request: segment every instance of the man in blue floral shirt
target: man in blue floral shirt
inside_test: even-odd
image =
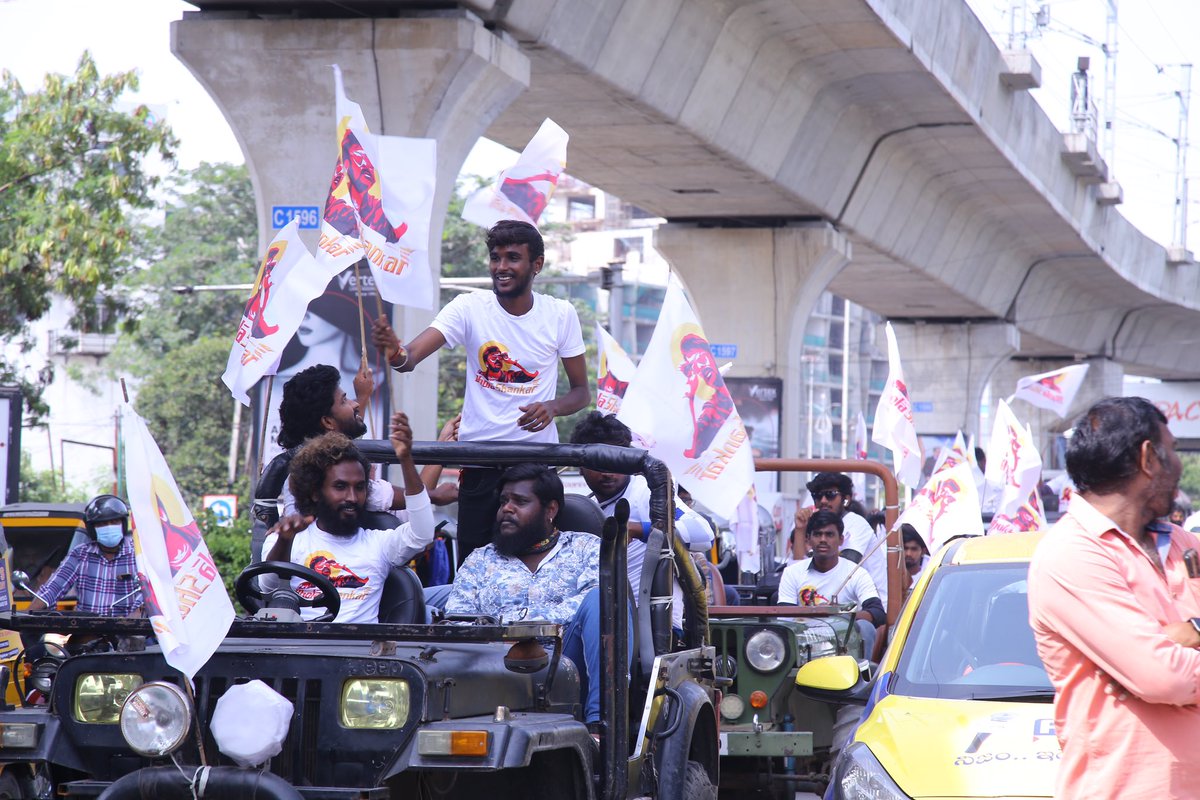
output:
[[[543,620],[564,625],[563,652],[579,669],[585,720],[589,725],[599,722],[599,681],[588,679],[599,675],[599,538],[593,534],[558,530],[554,522],[564,502],[564,487],[556,472],[541,465],[525,464],[508,468],[499,479],[499,504],[492,543],[471,552],[458,572],[444,612],[449,615],[493,615],[506,622]]]

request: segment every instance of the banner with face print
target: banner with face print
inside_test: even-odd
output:
[[[510,219],[527,222],[536,226],[543,212],[548,205],[562,173],[565,169],[569,135],[548,117],[522,152],[513,166],[502,173],[496,182],[477,191],[466,200],[462,214],[462,219],[489,229],[501,220]]]
[[[618,418],[650,445],[650,452],[667,464],[679,484],[688,489],[696,500],[720,516],[731,517],[753,484],[754,468],[751,447],[741,419],[711,351],[710,344],[676,277],[670,276],[660,317],[645,353],[624,398]]]
[[[596,340],[598,357],[596,395],[596,408],[602,413],[609,415],[616,414],[620,409],[625,393],[636,372],[636,367],[617,340],[596,322]]]

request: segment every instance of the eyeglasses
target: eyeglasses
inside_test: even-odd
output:
[[[839,490],[829,490],[821,491],[813,493],[813,497],[814,501],[819,500],[825,500],[832,501],[841,496],[842,493]]]

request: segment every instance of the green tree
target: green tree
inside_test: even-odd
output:
[[[172,350],[168,359],[159,363],[140,387],[135,404],[138,413],[143,417],[170,466],[174,477],[189,506],[195,509],[204,493],[235,491],[241,496],[241,506],[246,507],[246,487],[231,487],[228,482],[227,465],[233,425],[234,402],[220,378],[228,358],[230,344],[227,337],[200,337],[191,344]],[[242,452],[249,426],[244,424],[238,446]]]
[[[1194,508],[1200,508],[1200,453],[1180,453],[1182,464],[1182,471],[1179,488],[1190,497]]]
[[[441,273],[443,277],[486,277],[488,273],[488,255],[482,228],[461,218],[465,197],[485,183],[479,176],[465,176],[459,182],[449,204],[444,223],[441,256]],[[465,388],[466,356],[462,348],[439,350],[438,379],[438,428],[461,411]],[[450,302],[459,292],[443,287],[440,292],[440,308]]]
[[[92,496],[86,489],[73,484],[64,487],[60,484],[58,474],[52,470],[34,470],[30,455],[23,451],[20,455],[20,480],[18,490],[19,502],[70,503],[87,502]]]
[[[197,521],[214,562],[221,576],[230,597],[239,613],[245,612],[237,602],[233,587],[237,577],[249,563],[251,529],[251,521],[244,515],[240,515],[227,526],[221,526],[213,513],[202,508],[197,515]]]
[[[137,257],[146,267],[128,275],[121,284],[129,299],[129,312],[122,324],[122,335],[107,365],[114,371],[143,378],[157,371],[175,350],[207,335],[231,339],[249,292],[230,291],[179,293],[173,287],[220,284],[252,283],[256,276],[257,225],[253,188],[244,165],[206,164],[171,177],[164,218],[159,222],[140,225],[134,245]]]
[[[132,266],[130,242],[136,210],[150,207],[158,179],[147,166],[152,155],[170,161],[176,141],[164,122],[154,121],[144,105],[129,113],[116,108],[123,93],[138,88],[133,71],[101,77],[90,54],[83,53],[73,76],[47,75],[39,91],[26,91],[7,70],[0,74],[0,339],[19,342],[26,353],[33,347],[27,325],[45,315],[55,294],[74,303],[73,328],[82,331],[103,330],[120,302],[110,291]],[[0,382],[21,384],[28,400],[27,422],[37,423],[48,410],[40,396],[52,374],[47,366],[33,366],[31,374],[0,357]]]

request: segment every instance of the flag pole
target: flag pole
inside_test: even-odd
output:
[[[258,452],[258,464],[257,475],[261,476],[263,471],[264,463],[265,444],[267,432],[269,425],[269,414],[271,397],[273,389],[273,382],[275,375],[271,373],[268,377],[267,389],[263,407],[262,422]]]
[[[392,368],[385,352],[385,378],[387,391],[389,410],[393,412],[397,409],[393,392],[392,377]],[[385,312],[381,296],[378,291],[377,284],[375,295],[378,318],[383,319]],[[389,326],[392,320],[388,320]],[[390,414],[385,416],[390,418]]]
[[[360,332],[361,360],[361,369],[365,370],[368,366],[365,329],[365,314],[362,299],[360,268],[361,260],[354,262],[355,284]],[[373,416],[368,409],[365,415],[371,432],[371,438],[375,438]]]

